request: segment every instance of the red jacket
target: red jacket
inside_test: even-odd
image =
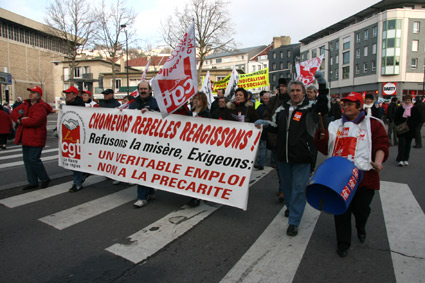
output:
[[[388,157],[389,153],[389,143],[387,134],[385,129],[381,122],[375,119],[371,119],[372,146],[372,161],[376,160],[375,159],[375,155],[378,150],[384,150],[385,156],[383,162],[385,162]],[[371,189],[379,190],[380,186],[380,182],[379,173],[375,170],[371,170],[367,171],[364,171],[364,176],[362,181],[359,187],[365,187]],[[316,132],[315,137],[315,144],[318,150],[325,155],[328,155],[328,144],[329,134],[327,128],[325,131],[325,135],[323,139],[319,139],[319,131]]]
[[[21,119],[21,124],[19,124],[16,134],[15,141],[15,145],[20,143],[24,146],[44,147],[46,143],[47,130],[46,126],[47,122],[47,115],[52,112],[52,107],[40,99],[39,102],[32,105],[29,100],[25,100],[22,104],[14,109],[11,114],[13,121],[17,122],[20,117],[28,117],[28,119]],[[22,112],[23,109],[23,115],[18,111]]]
[[[13,128],[12,119],[11,121],[10,115],[8,115],[5,111],[1,110],[0,111],[0,134],[8,134]]]

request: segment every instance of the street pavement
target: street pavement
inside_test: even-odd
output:
[[[286,236],[287,220],[284,216],[285,206],[278,201],[276,194],[278,185],[276,173],[270,166],[261,171],[254,169],[251,179],[249,202],[247,211],[203,201],[198,208],[190,208],[185,205],[190,198],[157,190],[157,198],[141,209],[135,209],[132,205],[136,198],[136,187],[131,184],[112,185],[112,180],[99,176],[90,176],[84,184],[84,189],[76,193],[67,193],[73,182],[71,173],[57,165],[58,143],[52,132],[55,126],[57,115],[50,115],[48,125],[49,132],[47,145],[43,152],[44,163],[52,181],[49,188],[27,192],[21,191],[26,179],[20,146],[15,146],[10,140],[7,150],[0,153],[0,282],[298,282],[425,282],[425,206],[424,173],[425,149],[412,149],[409,167],[398,167],[395,161],[397,147],[391,147],[390,156],[381,174],[381,191],[375,195],[367,228],[367,238],[364,244],[359,243],[353,227],[352,245],[346,258],[337,256],[333,216],[316,210],[307,205],[297,237]],[[325,159],[319,155],[318,165]]]

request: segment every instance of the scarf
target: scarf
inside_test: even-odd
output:
[[[404,103],[402,105],[403,109],[404,107],[404,112],[402,116],[404,118],[410,117],[411,115],[411,109],[414,105],[413,104],[407,105]]]
[[[358,124],[362,121],[365,116],[365,112],[363,111],[361,111],[359,115],[358,114],[357,118],[351,121],[348,121],[346,115],[344,114],[342,118],[342,121],[343,123],[348,122],[352,122],[356,124]]]
[[[371,109],[373,107],[373,103],[369,104],[364,104],[364,107],[362,107],[366,110],[364,111],[367,111],[367,116],[370,116],[368,117],[372,116]]]

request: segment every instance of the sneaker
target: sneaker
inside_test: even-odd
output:
[[[113,185],[117,185],[121,183],[122,182],[116,180],[112,182]]]
[[[409,165],[408,161],[404,161],[404,166],[408,166]]]
[[[286,234],[289,236],[296,236],[298,232],[298,227],[294,225],[289,225],[287,229]]]
[[[404,166],[404,162],[403,161],[399,161],[398,164],[399,167],[403,167]]]
[[[69,190],[69,192],[77,192],[83,189],[83,187],[84,186],[80,185],[73,184],[73,185]]]
[[[137,200],[133,205],[134,207],[139,208],[140,208],[148,204],[147,200]]]

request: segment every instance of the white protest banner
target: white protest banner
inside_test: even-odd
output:
[[[213,104],[214,98],[212,88],[211,80],[209,71],[208,71],[203,81],[203,84],[200,90],[200,91],[205,93],[207,97],[208,105],[208,109],[212,108],[211,107],[212,102]]]
[[[261,133],[252,123],[240,123],[232,121],[217,120],[178,115],[171,115],[163,119],[159,112],[147,112],[143,114],[137,110],[126,109],[121,111],[117,109],[93,108],[63,106],[59,113],[58,123],[59,145],[59,165],[65,168],[103,176],[128,183],[140,184],[178,194],[245,209],[247,206],[249,181]]]
[[[163,118],[174,112],[193,96],[197,91],[196,51],[195,48],[195,35],[194,24],[193,21],[188,30],[183,37],[164,65],[158,73],[152,80],[152,85],[153,91]]]
[[[230,98],[228,99],[232,99],[233,95],[234,95],[235,91],[238,87],[239,75],[237,71],[235,66],[233,66],[233,68],[228,85],[227,85],[224,96]]]
[[[150,63],[152,58],[150,58],[149,61],[148,61],[143,73],[141,78],[141,82],[145,81],[146,80],[146,76]]]
[[[316,57],[306,61],[301,62],[296,64],[296,71],[298,75],[297,80],[302,82],[305,86],[308,86],[314,83],[316,70],[317,71],[318,71],[322,62],[324,55],[319,56],[321,57]]]

